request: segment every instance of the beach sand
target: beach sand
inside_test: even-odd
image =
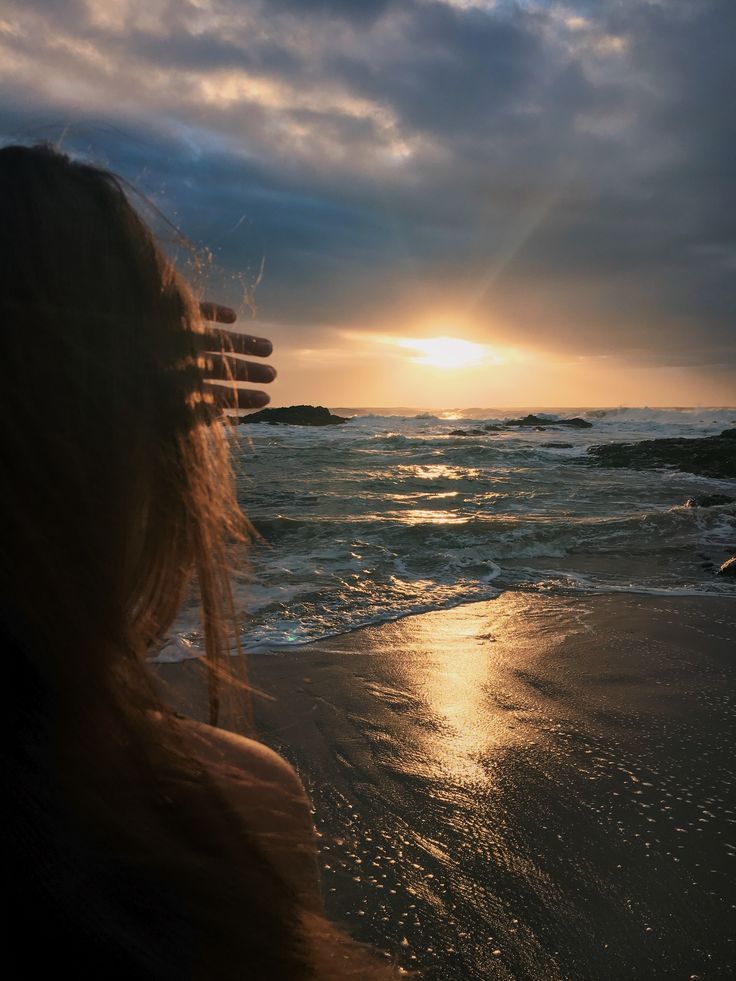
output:
[[[617,595],[559,596],[507,592],[499,598],[368,628],[332,640],[250,658],[251,678],[274,700],[256,699],[256,714],[262,738],[296,764],[314,803],[327,912],[360,939],[373,943],[428,979],[651,979],[704,979],[734,976],[736,961],[736,812],[733,802],[736,671],[736,603],[731,599]],[[174,707],[204,719],[206,700],[198,661],[156,666]]]

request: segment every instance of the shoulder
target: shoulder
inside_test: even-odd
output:
[[[312,905],[319,900],[316,857],[316,837],[311,815],[311,804],[298,773],[285,759],[268,747],[254,740],[192,720],[179,718],[176,723],[191,752],[204,764],[248,829],[260,839],[266,852],[279,872]]]
[[[188,743],[198,750],[198,754],[207,762],[236,770],[257,782],[271,785],[275,793],[282,793],[293,797],[309,806],[309,802],[302,782],[296,770],[284,758],[264,744],[250,738],[189,719],[179,719],[178,723],[185,730]]]

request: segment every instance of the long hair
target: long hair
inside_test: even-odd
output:
[[[226,626],[232,604],[225,555],[228,542],[246,537],[247,523],[236,502],[226,440],[204,397],[196,353],[203,328],[194,296],[129,200],[122,182],[104,169],[72,160],[48,146],[0,149],[0,444],[6,463],[0,470],[0,503],[3,523],[0,592],[2,641],[13,670],[10,798],[13,802],[13,855],[20,865],[13,908],[33,941],[23,952],[28,979],[46,969],[38,958],[52,956],[108,978],[275,979],[377,977],[383,970],[319,917],[301,908],[300,899],[275,871],[256,837],[245,829],[203,767],[183,750],[147,673],[145,654],[168,629],[194,574],[200,592],[208,657],[216,659],[228,645]]]

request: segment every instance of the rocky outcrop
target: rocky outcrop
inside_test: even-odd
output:
[[[563,426],[568,428],[583,429],[592,428],[592,423],[579,417],[574,417],[567,419],[553,419],[540,417],[530,414],[522,418],[509,420],[505,420],[505,426],[524,427],[542,427],[542,428]]]
[[[711,495],[704,495],[694,498],[690,498],[685,501],[685,506],[689,508],[704,507],[711,507],[727,505],[736,503],[736,498],[722,494],[713,494]]]
[[[734,556],[724,562],[720,567],[717,573],[718,576],[729,577],[736,577],[736,556]]]
[[[472,429],[466,430],[460,429],[452,430],[448,435],[481,435],[485,433],[494,433],[506,431],[510,428],[530,429],[543,432],[550,428],[563,427],[574,429],[585,429],[592,428],[592,423],[578,417],[563,419],[544,418],[530,414],[522,418],[510,419],[500,423],[488,423],[481,429]],[[572,444],[560,444],[559,448],[569,448]],[[541,444],[548,446],[555,446],[558,444]]]
[[[716,436],[697,438],[670,438],[649,440],[635,443],[614,443],[591,446],[588,450],[588,462],[595,466],[611,468],[627,468],[639,470],[665,468],[715,478],[736,478],[736,429],[729,429]]]
[[[346,422],[347,418],[334,415],[326,408],[321,406],[297,405],[280,408],[266,408],[239,418],[239,424],[266,423],[273,425],[321,426],[334,425]]]

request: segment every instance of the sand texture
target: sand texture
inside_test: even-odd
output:
[[[251,658],[252,679],[275,699],[257,699],[256,712],[262,737],[297,765],[314,802],[327,910],[357,936],[388,951],[429,979],[555,979],[716,978],[733,976],[736,961],[734,756],[734,704],[736,669],[736,603],[728,599],[665,598],[629,595],[560,597],[516,592],[492,600],[357,631],[328,642]],[[196,662],[157,666],[176,707],[203,718],[205,698]]]

